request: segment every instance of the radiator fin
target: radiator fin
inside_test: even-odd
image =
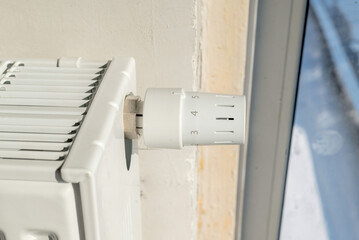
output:
[[[2,61],[0,67],[0,159],[28,160],[45,160],[56,161],[65,159],[74,140],[101,80],[107,68],[107,63],[95,62],[84,64],[80,67],[58,67],[50,61],[37,61],[26,60],[22,61]]]

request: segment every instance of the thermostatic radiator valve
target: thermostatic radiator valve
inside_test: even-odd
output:
[[[133,139],[138,135],[143,135],[145,145],[152,148],[168,148],[179,149],[187,145],[204,145],[243,144],[245,136],[246,103],[245,96],[235,95],[229,95],[195,92],[186,92],[181,88],[169,89],[153,88],[147,90],[144,101],[142,103],[137,96],[130,95],[126,98],[124,110],[125,137]]]

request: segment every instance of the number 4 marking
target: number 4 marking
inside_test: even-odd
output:
[[[196,111],[191,111],[191,114],[195,116],[196,116],[198,112]]]

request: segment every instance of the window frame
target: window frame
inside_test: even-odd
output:
[[[247,97],[247,129],[246,144],[241,147],[239,166],[237,209],[236,240],[266,239],[270,240],[279,238],[287,168],[298,81],[308,3],[308,0],[250,0],[247,47],[246,76],[244,93]]]

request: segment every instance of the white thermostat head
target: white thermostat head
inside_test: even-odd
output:
[[[245,135],[246,103],[245,96],[235,95],[229,95],[194,92],[186,92],[181,88],[169,89],[152,88],[147,90],[143,105],[143,136],[145,144],[149,147],[154,148],[170,148],[179,149],[187,145],[217,145],[244,144]]]

